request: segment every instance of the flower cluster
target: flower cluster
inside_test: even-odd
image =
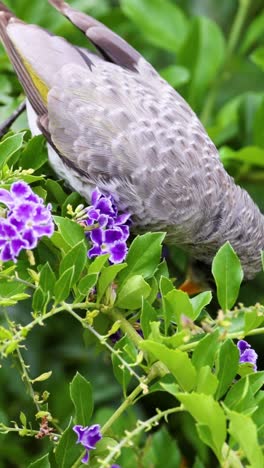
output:
[[[102,438],[100,425],[96,424],[95,425],[84,427],[80,425],[75,425],[73,428],[74,432],[76,433],[78,438],[76,444],[80,443],[86,449],[86,453],[82,460],[82,463],[87,463],[89,459],[89,451],[95,449],[95,446]]]
[[[96,257],[103,254],[110,254],[109,261],[115,264],[120,263],[125,259],[127,252],[127,247],[126,242],[129,236],[129,227],[126,223],[128,222],[130,215],[126,213],[119,215],[112,196],[105,196],[96,188],[91,195],[91,205],[87,210],[87,214],[86,225],[92,228],[87,234],[93,245],[91,249],[88,252],[89,258]]]
[[[237,346],[239,350],[240,355],[240,359],[239,362],[242,363],[249,363],[253,365],[254,371],[258,370],[257,369],[256,363],[258,356],[255,350],[251,349],[251,345],[246,341],[245,340],[242,340],[238,341]]]
[[[16,261],[19,254],[22,249],[31,249],[35,248],[40,238],[44,236],[50,237],[54,231],[54,225],[51,214],[51,205],[45,206],[43,200],[34,193],[28,184],[22,181],[12,183],[10,190],[0,189],[0,203],[5,205],[8,209],[2,210],[3,217],[0,218],[0,260],[5,261],[11,260]]]

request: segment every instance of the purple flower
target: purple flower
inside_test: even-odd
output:
[[[8,208],[5,218],[0,218],[0,260],[5,261],[11,260],[16,261],[19,254],[22,249],[31,249],[35,248],[40,238],[44,236],[50,237],[54,231],[54,225],[51,214],[51,205],[45,206],[43,200],[35,194],[34,194],[29,185],[22,181],[11,184],[10,192],[5,189],[0,189],[0,203],[4,204]]]
[[[120,465],[114,464],[110,466],[112,467],[110,468],[121,468]]]
[[[80,425],[75,425],[73,428],[74,432],[77,434],[78,438],[76,444],[80,443],[86,449],[86,453],[82,460],[82,463],[87,463],[89,459],[89,451],[95,449],[95,445],[102,439],[102,436],[100,430],[100,425],[96,424],[95,425],[84,427]]]
[[[251,349],[251,345],[246,341],[245,340],[242,340],[238,341],[237,346],[239,350],[240,355],[240,359],[239,362],[242,363],[249,363],[253,365],[253,368],[255,372],[257,369],[256,363],[258,356],[255,350]]]
[[[88,238],[92,243],[92,247],[88,252],[89,258],[96,257],[103,254],[108,254],[110,255],[109,259],[112,264],[120,263],[125,259],[128,249],[126,243],[129,236],[129,227],[126,223],[128,222],[130,215],[126,213],[122,214],[118,214],[117,208],[114,203],[113,197],[103,195],[97,188],[92,192],[91,201],[92,205],[87,210],[87,218],[86,222],[87,226],[94,226],[94,229],[87,233]]]

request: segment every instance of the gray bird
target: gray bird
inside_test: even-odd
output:
[[[95,185],[104,193],[112,194],[120,210],[131,212],[136,232],[159,230],[167,231],[167,242],[176,244],[189,252],[200,261],[210,264],[219,247],[229,240],[239,256],[247,279],[252,278],[261,268],[261,251],[264,247],[264,218],[246,191],[237,186],[224,169],[215,146],[208,136],[200,121],[186,102],[153,68],[139,53],[117,35],[93,18],[75,10],[62,0],[48,0],[52,5],[82,31],[98,51],[98,56],[85,49],[79,48],[35,25],[28,25],[18,19],[0,1],[0,36],[29,101],[28,112],[33,130],[43,132],[49,143],[49,160],[55,171],[88,200]]]

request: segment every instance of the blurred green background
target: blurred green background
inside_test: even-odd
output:
[[[245,187],[264,213],[264,9],[263,0],[220,0],[111,0],[78,0],[69,2],[78,9],[95,16],[133,45],[184,97],[200,117],[210,136],[218,147],[225,166],[239,184]],[[97,353],[94,345],[85,347],[81,330],[73,320],[65,315],[51,320],[40,332],[34,330],[23,353],[33,376],[50,369],[54,372],[47,384],[39,384],[39,392],[44,388],[51,392],[50,409],[58,419],[60,426],[65,427],[72,412],[69,396],[65,390],[77,369],[92,382],[94,388],[99,422],[101,413],[117,406],[121,396],[119,386],[114,380],[109,356],[103,353]],[[23,20],[43,26],[77,44],[87,45],[85,37],[63,18],[44,0],[6,0],[6,4]],[[0,418],[4,423],[17,418],[21,410],[33,419],[33,409],[18,374],[15,363],[7,360],[0,372]],[[18,439],[17,435],[0,437],[0,467],[23,467],[43,452],[48,441]],[[186,466],[193,466],[197,452],[203,464],[194,466],[213,466],[206,448],[199,442],[188,417],[181,416],[181,420],[175,420],[171,428],[172,434],[176,434],[180,448],[186,458]],[[5,119],[23,98],[22,91],[5,54],[4,50],[0,47],[0,122]],[[263,274],[259,274],[255,280],[242,286],[239,300],[248,306],[264,300]],[[169,260],[172,272],[180,277],[185,275],[187,263],[186,256],[176,249],[170,249]],[[143,418],[157,406],[157,395],[146,399],[144,406],[138,407],[138,414]],[[21,323],[27,323],[30,310],[25,302],[23,308],[12,310],[12,317]],[[28,127],[23,115],[13,127],[17,130]],[[256,339],[253,343],[261,354],[261,339]],[[125,467],[135,466],[133,459],[130,464],[126,463]],[[132,422],[136,415],[131,414]]]

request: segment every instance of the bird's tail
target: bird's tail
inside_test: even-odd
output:
[[[100,22],[90,16],[76,10],[62,0],[48,0],[48,2],[67,18],[86,35],[89,40],[98,50],[103,56],[107,60],[134,71],[141,56],[138,52],[123,39]]]

